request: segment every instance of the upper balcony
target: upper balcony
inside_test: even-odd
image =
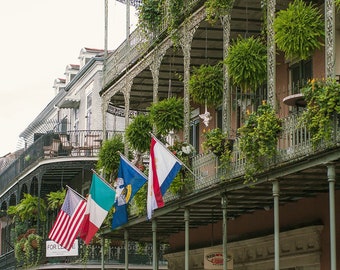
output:
[[[43,160],[53,160],[57,161],[62,159],[69,158],[80,160],[86,158],[97,158],[104,136],[103,131],[99,130],[79,130],[77,131],[69,131],[65,133],[54,133],[38,134],[35,141],[26,149],[22,153],[18,158],[0,171],[0,190],[4,191],[11,183],[15,181],[17,177],[34,166],[34,165]],[[105,138],[110,138],[115,134],[120,133],[115,131],[107,131]]]

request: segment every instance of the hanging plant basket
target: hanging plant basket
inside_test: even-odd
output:
[[[266,79],[267,75],[267,51],[266,46],[263,41],[259,38],[250,37],[246,38],[239,37],[233,44],[229,49],[228,55],[225,60],[225,64],[227,65],[230,76],[234,85],[241,87],[244,92],[248,92],[253,91],[258,87],[263,84]]]
[[[209,106],[215,106],[219,105],[222,101],[223,95],[223,69],[221,63],[213,66],[209,65],[202,65],[199,67],[194,69],[189,81],[189,89],[192,99],[196,102],[200,104],[206,104]]]
[[[152,125],[150,117],[148,115],[140,114],[139,113],[132,121],[126,129],[126,138],[132,148],[137,151],[141,153],[143,153],[150,149],[150,142],[151,138],[150,134],[152,131]]]
[[[308,4],[302,0],[296,0],[292,3],[290,3],[287,9],[279,11],[274,22],[275,40],[279,49],[283,51],[287,59],[291,59],[304,60],[309,58],[315,50],[319,48],[323,45],[324,31],[324,22],[320,10],[311,3]]]
[[[182,98],[170,97],[172,98],[165,99],[157,103],[152,104],[148,109],[150,110],[150,117],[153,124],[155,124],[158,135],[168,135],[172,131],[177,131],[183,129],[184,121],[184,102]]]

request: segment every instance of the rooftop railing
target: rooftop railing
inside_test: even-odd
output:
[[[164,16],[163,21],[159,30],[158,34],[152,33],[147,33],[139,26],[130,34],[129,39],[129,43],[126,39],[113,53],[108,56],[106,63],[104,78],[104,88],[113,80],[119,76],[129,65],[134,63],[150,49],[163,35],[166,32],[169,25],[169,16]],[[199,0],[186,0],[185,4],[186,8],[183,12],[183,15],[192,13],[199,2],[202,2]]]

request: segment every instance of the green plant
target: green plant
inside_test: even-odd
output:
[[[14,206],[10,206],[7,211],[8,215],[16,216],[15,217],[15,219],[19,221],[23,221],[27,222],[31,225],[35,225],[38,220],[42,221],[46,221],[46,204],[44,200],[36,196],[32,196],[31,194],[24,194],[24,197],[18,204]]]
[[[306,125],[311,134],[311,140],[314,147],[317,147],[321,141],[328,143],[332,139],[333,125],[333,121],[335,116],[340,113],[340,84],[334,79],[328,78],[330,79],[311,80],[301,90],[307,103],[307,109],[303,113],[301,117],[300,122]]]
[[[117,175],[120,159],[120,154],[118,153],[124,153],[124,145],[123,138],[121,134],[115,134],[111,139],[104,141],[102,146],[99,152],[99,156],[98,161],[96,167],[97,170],[103,170],[103,174],[110,176],[110,180],[115,179]]]
[[[253,37],[245,38],[240,37],[230,46],[227,58],[224,61],[228,68],[229,74],[232,80],[235,85],[240,86],[243,91],[255,90],[259,86],[266,80],[267,74],[267,50],[265,45],[260,38],[255,38]]]
[[[182,0],[170,0],[169,3],[169,16],[170,22],[168,28],[168,32],[170,33],[177,29],[178,29],[184,15],[183,13],[185,8],[184,1]]]
[[[127,141],[128,141],[131,147],[141,153],[148,151],[150,147],[151,136],[150,134],[152,131],[152,125],[150,117],[148,115],[140,114],[139,113],[132,121],[128,126],[126,129],[126,133],[125,133]]]
[[[321,47],[323,45],[322,40],[324,37],[324,22],[320,10],[311,3],[308,4],[302,0],[296,0],[292,3],[290,3],[287,9],[279,11],[274,22],[275,40],[279,49],[283,51],[288,59],[295,59],[304,60],[310,57],[314,50]]]
[[[177,131],[182,129],[184,124],[184,103],[182,98],[170,97],[172,98],[165,99],[156,103],[154,103],[149,107],[150,113],[150,117],[153,124],[155,124],[158,135],[167,135],[171,131]]]
[[[62,189],[54,192],[52,191],[46,195],[47,199],[47,203],[48,207],[49,210],[54,211],[60,209],[64,201],[66,194],[66,189]]]
[[[202,144],[202,149],[203,147],[204,152],[211,152],[216,155],[219,159],[221,164],[219,165],[223,168],[227,168],[230,163],[231,158],[231,154],[233,146],[233,140],[230,140],[227,133],[223,133],[221,129],[220,128],[216,128],[211,130],[205,131],[203,133],[204,140]]]
[[[222,101],[223,95],[223,69],[221,64],[212,66],[210,65],[202,65],[198,68],[194,67],[192,75],[190,77],[189,84],[189,88],[190,94],[193,100],[198,103],[202,104],[206,104],[210,106],[215,106],[219,105]]]
[[[15,257],[18,263],[20,264],[24,264],[25,262],[25,253],[24,251],[26,239],[23,238],[15,242],[14,251]]]
[[[15,257],[18,263],[22,263],[26,267],[34,266],[37,265],[42,257],[42,236],[38,235],[31,230],[28,230],[26,234],[22,237],[17,239],[17,240],[14,247]]]
[[[227,15],[231,10],[233,6],[234,2],[234,0],[207,0],[204,4],[204,5],[206,9],[207,18],[206,16],[207,21],[213,24],[222,16]]]
[[[340,0],[335,0],[335,6],[336,6],[339,11],[340,9]]]
[[[240,148],[242,156],[245,157],[246,164],[245,169],[245,176],[246,182],[250,180],[254,181],[257,179],[253,176],[264,168],[266,161],[276,155],[278,137],[282,129],[282,120],[277,117],[275,112],[271,106],[264,103],[258,107],[257,111],[250,114],[244,125],[237,130],[240,134]]]
[[[170,185],[169,190],[172,194],[184,194],[189,191],[191,191],[193,187],[194,181],[192,174],[187,168],[191,168],[191,160],[195,153],[195,148],[190,144],[186,142],[175,140],[174,144],[167,147],[178,159],[182,161],[185,166],[183,166]]]
[[[138,23],[141,28],[146,32],[158,33],[160,31],[162,23],[164,16],[164,0],[143,0],[141,5],[139,6],[138,11]]]
[[[146,184],[142,186],[135,195],[133,199],[133,202],[136,207],[138,216],[141,216],[146,214],[147,198],[147,190],[148,188]]]

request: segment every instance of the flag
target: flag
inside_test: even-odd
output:
[[[112,230],[128,222],[127,206],[134,196],[138,191],[147,181],[147,177],[129,161],[125,157],[121,155],[120,158],[120,163],[118,172],[116,193],[115,210],[112,221]]]
[[[107,215],[108,211],[110,210],[114,203],[116,191],[110,186],[95,173],[93,173],[91,186],[89,194],[87,200],[87,205],[83,222],[80,233],[80,237],[83,239],[86,244],[89,244],[93,237],[99,229]]]
[[[150,155],[149,176],[148,183],[147,206],[147,216],[150,220],[154,209],[160,208],[164,206],[163,196],[173,180],[182,167],[182,162],[175,157],[162,143],[153,136],[151,137]]]
[[[84,218],[85,211],[86,207],[86,200],[81,197],[75,192],[70,188],[67,191],[64,202],[59,212],[56,220],[48,236],[49,238],[57,243],[67,250],[70,250],[79,232],[80,226]]]

